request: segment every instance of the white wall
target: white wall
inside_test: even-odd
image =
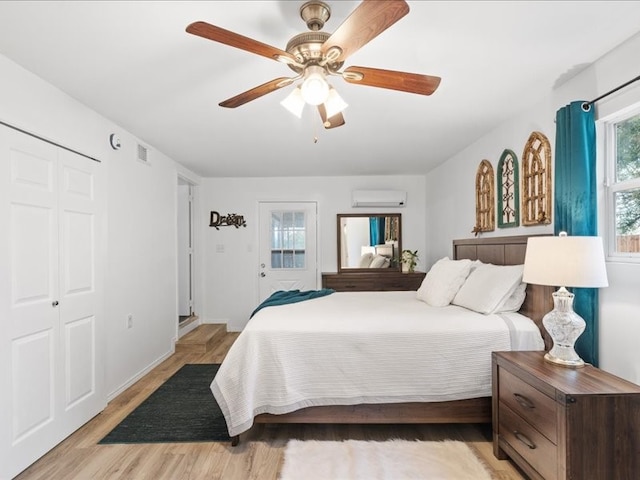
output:
[[[149,149],[149,165],[135,160],[137,139],[127,132],[0,54],[0,120],[101,160],[107,176],[107,228],[105,270],[104,320],[106,336],[106,390],[111,397],[164,357],[173,352],[173,341],[177,333],[176,272],[177,266],[176,197],[178,173],[198,181],[197,177],[154,149]],[[117,151],[110,148],[109,138],[110,133],[118,133],[123,147]],[[134,318],[133,329],[126,329],[126,317],[130,313]]]
[[[207,227],[203,237],[204,264],[206,292],[204,296],[204,320],[208,322],[225,322],[231,331],[241,330],[248,320],[251,312],[258,304],[258,201],[316,201],[318,205],[318,243],[320,272],[337,272],[337,249],[336,214],[358,212],[362,213],[389,212],[398,212],[402,214],[402,238],[403,248],[417,249],[421,253],[426,251],[424,176],[410,176],[252,178],[232,178],[202,179],[202,213],[199,221],[201,225],[208,225],[210,211],[216,211],[223,215],[234,213],[245,217],[247,228],[224,227],[219,230]],[[388,208],[356,209],[351,207],[351,191],[365,189],[383,189],[402,190],[407,192],[407,205],[403,208],[392,209]],[[217,245],[223,245],[225,253],[217,253]]]
[[[496,167],[501,154],[505,148],[512,149],[520,157],[529,134],[536,129],[548,136],[553,151],[555,143],[555,112],[570,101],[593,99],[638,75],[638,54],[640,47],[640,34],[624,44],[552,92],[520,115],[509,120],[429,173],[426,178],[427,232],[427,267],[440,257],[451,254],[451,239],[469,237],[475,222],[475,172],[481,159],[487,159]],[[600,367],[636,383],[640,383],[640,295],[640,264],[607,263],[610,286],[600,291]],[[640,101],[640,85],[636,84],[598,104],[595,115],[599,119],[628,104]],[[537,227],[522,227],[497,230],[482,236],[495,236],[546,233],[553,233],[553,225]],[[598,161],[602,172],[603,164],[601,153]],[[605,236],[601,228],[600,235]]]

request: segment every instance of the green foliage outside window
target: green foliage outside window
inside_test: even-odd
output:
[[[629,180],[640,179],[640,114],[616,124],[616,182],[624,182]],[[617,192],[615,200],[616,222],[617,235],[635,235],[640,234],[640,187]]]

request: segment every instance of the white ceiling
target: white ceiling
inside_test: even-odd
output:
[[[549,94],[552,89],[640,31],[640,1],[409,1],[410,13],[350,57],[344,66],[356,65],[442,76],[441,86],[431,97],[333,81],[334,85],[350,106],[344,113],[346,126],[324,131],[316,111],[308,107],[300,120],[278,105],[293,87],[284,88],[232,110],[217,106],[219,102],[275,78],[294,75],[285,64],[185,33],[186,25],[201,20],[282,49],[293,35],[307,30],[297,11],[303,1],[4,1],[0,2],[0,52],[137,136],[141,140],[203,176],[259,176],[377,175],[425,173],[521,110]],[[328,0],[333,12],[325,27],[328,32],[335,30],[360,2]]]

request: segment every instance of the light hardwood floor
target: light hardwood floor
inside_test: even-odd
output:
[[[240,445],[232,448],[229,443],[203,443],[112,445],[97,445],[98,441],[114,427],[150,394],[183,365],[190,363],[220,363],[238,334],[227,333],[208,353],[176,353],[111,402],[104,411],[19,475],[15,480],[92,480],[96,479],[211,480],[277,480],[283,460],[283,453],[287,440],[292,438],[327,440],[347,439],[378,440],[394,439],[435,440],[453,439],[465,441],[488,467],[496,480],[521,480],[525,478],[509,461],[500,461],[493,457],[490,426],[460,425],[258,425],[242,436]]]

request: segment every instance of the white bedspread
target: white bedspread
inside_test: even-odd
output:
[[[456,306],[436,308],[416,299],[416,292],[404,292],[337,292],[327,296],[292,304],[263,308],[251,319],[230,350],[211,385],[211,389],[225,416],[230,435],[237,435],[252,427],[254,416],[263,413],[282,414],[309,406],[372,403],[433,402],[491,396],[491,352],[510,350],[542,350],[544,346],[539,330],[531,320],[519,314],[484,315]]]

